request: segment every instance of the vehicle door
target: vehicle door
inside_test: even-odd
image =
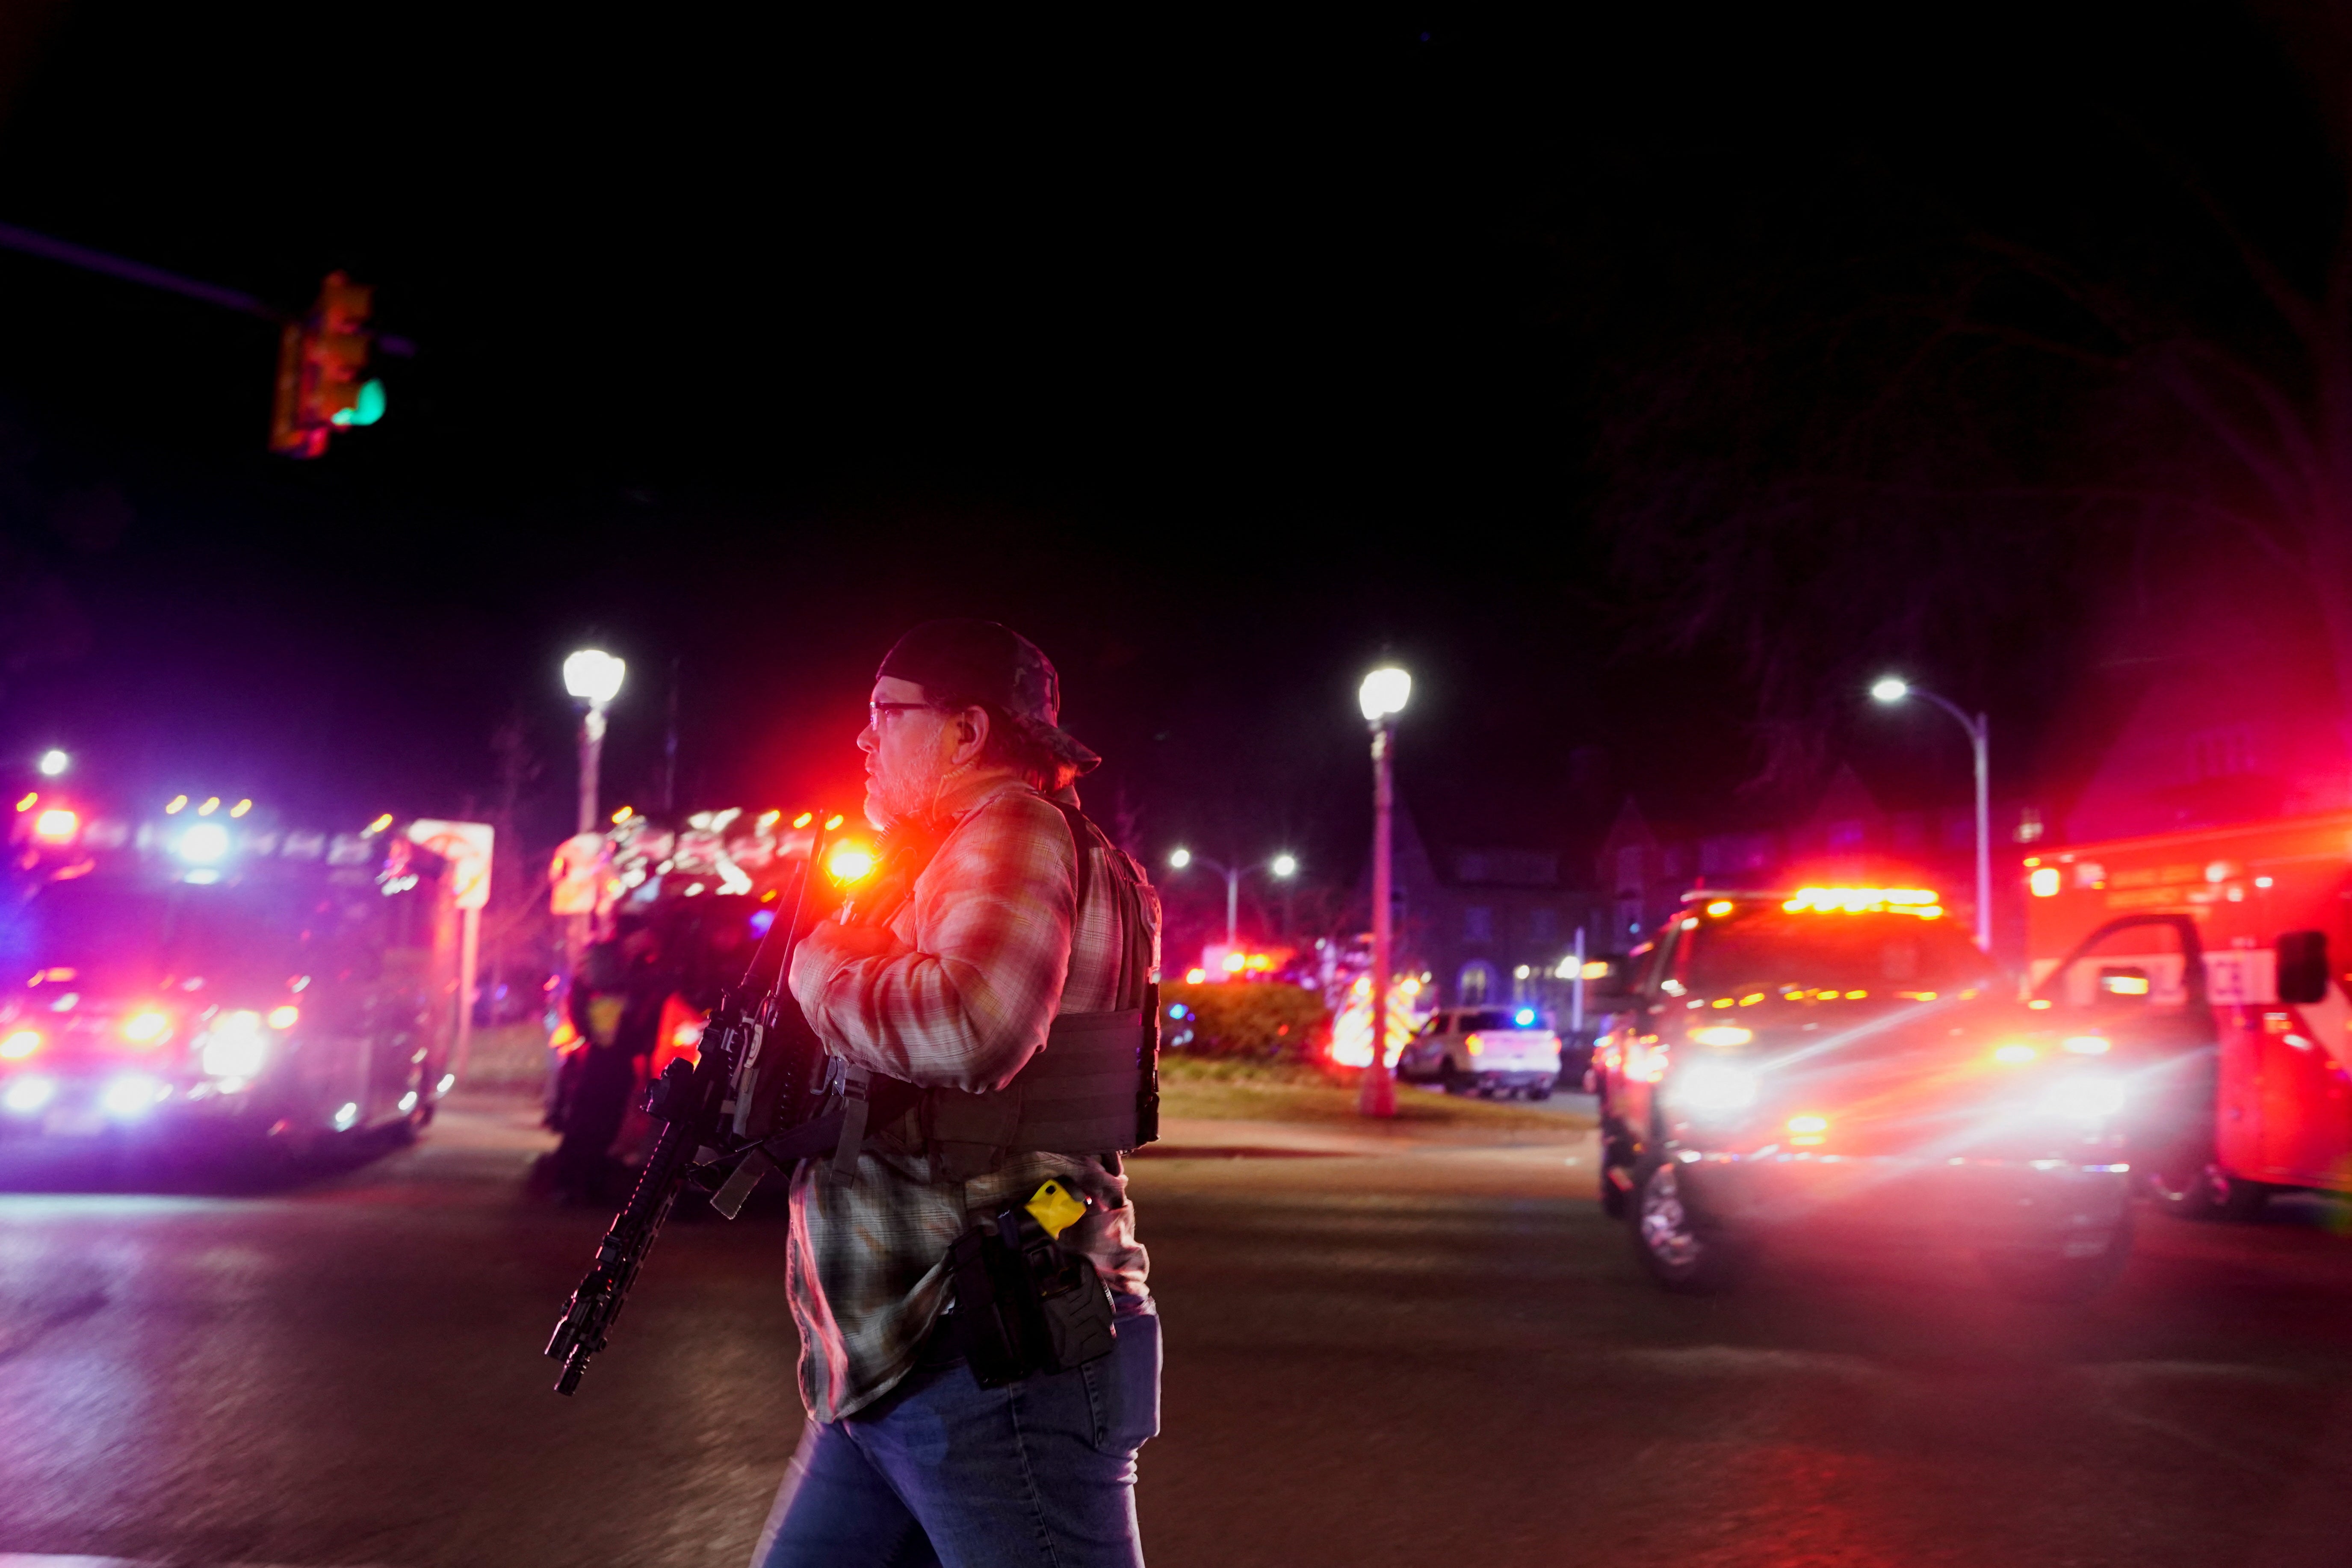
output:
[[[1398,1068],[1399,1073],[1416,1077],[1434,1073],[1446,1047],[1444,1041],[1452,1011],[1441,1008],[1432,1013],[1409,1040],[1401,1054]]]
[[[2109,1058],[2132,1079],[2128,1130],[2134,1146],[2156,1151],[2213,1139],[2223,1146],[2222,1161],[2253,1157],[2260,1110],[2254,1092],[2256,1053],[2243,1006],[2231,1005],[2217,1010],[2210,1001],[2202,943],[2192,916],[2152,912],[2112,920],[2080,942],[2037,987],[2034,1001],[2046,1004],[2067,1038],[2105,1040]]]
[[[306,1127],[352,1127],[364,1112],[369,1094],[376,994],[383,974],[383,901],[364,881],[348,887],[340,880],[320,890],[303,936],[307,983],[299,999],[301,1008],[293,1091],[299,1103],[294,1112]]]
[[[432,1064],[445,1004],[454,1002],[454,976],[447,975],[448,934],[442,930],[434,877],[411,874],[386,883],[382,890],[383,943],[379,974],[369,994],[362,1125],[373,1125],[403,1115],[418,1102],[406,1097],[420,1092]]]
[[[2248,1011],[2260,1105],[2259,1164],[2244,1173],[2274,1183],[2352,1189],[2352,1079],[2347,1079],[2347,1026],[2352,1015],[2321,931],[2280,933],[2272,948],[2248,952],[2263,983]]]
[[[2352,1186],[2352,1170],[2347,1166],[2347,1123],[2352,1123],[2352,1100],[2347,1100],[2347,1069],[2326,1051],[2318,1033],[2292,1009],[2276,1005],[2257,1009],[2250,1037],[2256,1062],[2254,1093],[2258,1102],[2258,1152],[2250,1163],[2231,1163],[2232,1171],[2272,1183],[2340,1187]]]

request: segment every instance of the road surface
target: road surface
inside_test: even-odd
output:
[[[1140,1505],[1156,1568],[1307,1564],[1915,1565],[2339,1568],[2352,1555],[2352,1244],[2307,1200],[2252,1227],[2192,1226],[2150,1216],[2125,1283],[2087,1307],[2021,1306],[1993,1293],[1964,1256],[1782,1251],[1739,1296],[1706,1301],[1657,1293],[1592,1204],[1592,1148],[1572,1106],[1559,1124],[1495,1144],[1242,1122],[1172,1126],[1168,1146],[1201,1155],[1138,1161],[1135,1190],[1167,1328],[1165,1434],[1144,1451]],[[740,1564],[800,1425],[776,1211],[679,1228],[664,1241],[617,1336],[574,1400],[555,1397],[539,1349],[605,1216],[524,1200],[525,1162],[548,1142],[519,1104],[485,1100],[445,1116],[420,1146],[291,1190],[258,1195],[69,1191],[0,1193],[0,1568],[71,1554],[190,1565]]]

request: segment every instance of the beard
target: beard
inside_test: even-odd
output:
[[[907,776],[904,771],[883,765],[874,766],[868,773],[863,816],[877,832],[888,833],[901,824],[919,817],[929,811],[938,795],[941,778],[936,770],[925,770],[922,777]]]

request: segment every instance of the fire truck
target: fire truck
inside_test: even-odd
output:
[[[2249,1217],[2273,1193],[2298,1188],[2352,1193],[2352,1003],[2347,1003],[2346,958],[2352,953],[2352,812],[2079,845],[2027,859],[2030,1005],[2097,1034],[2128,1033],[2156,1047],[2135,1091],[2151,1108],[2133,1154],[2161,1206],[2191,1218]]]
[[[451,1084],[475,871],[441,830],[478,825],[416,824],[397,831],[391,817],[346,831],[290,827],[252,812],[252,803],[175,798],[145,820],[105,816],[75,803],[27,795],[6,824],[10,852],[0,889],[0,1147],[58,1146],[299,1160],[423,1127]]]

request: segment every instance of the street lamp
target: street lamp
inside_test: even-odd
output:
[[[53,748],[45,752],[37,761],[37,770],[43,776],[54,778],[67,773],[71,759],[64,750]]]
[[[1977,935],[1978,945],[1989,953],[1992,945],[1991,921],[1989,785],[1989,721],[1984,712],[1972,717],[1960,707],[1940,696],[1890,674],[1876,680],[1869,692],[1879,702],[1892,704],[1915,696],[1929,701],[1951,715],[1968,734],[1974,751]]]
[[[1238,890],[1241,878],[1250,868],[1232,868],[1212,858],[1196,855],[1186,847],[1179,847],[1169,855],[1168,863],[1174,870],[1182,871],[1196,862],[1223,875],[1227,884],[1227,913],[1226,945],[1228,952],[1238,951],[1237,921]],[[1285,853],[1275,857],[1265,868],[1277,878],[1288,878],[1296,872],[1298,865],[1294,856]]]
[[[1360,686],[1360,708],[1370,729],[1375,780],[1375,815],[1373,853],[1373,952],[1370,980],[1370,1056],[1360,1089],[1360,1113],[1374,1118],[1394,1117],[1396,1109],[1393,1083],[1387,1067],[1388,1002],[1392,958],[1391,824],[1393,806],[1392,757],[1395,717],[1405,708],[1411,693],[1411,676],[1400,668],[1386,665],[1367,674]]]
[[[596,831],[599,819],[599,774],[602,743],[606,729],[604,711],[620,690],[625,672],[625,661],[598,649],[583,649],[567,657],[562,670],[568,693],[584,707],[580,741],[580,772],[577,832],[583,835]]]
[[[620,690],[625,672],[625,661],[596,648],[578,650],[564,659],[562,673],[567,692],[583,708],[579,742],[579,789],[576,835],[584,836],[598,833],[601,750],[606,729],[605,710]],[[569,917],[567,941],[570,973],[577,977],[589,942],[593,914],[583,913]]]

